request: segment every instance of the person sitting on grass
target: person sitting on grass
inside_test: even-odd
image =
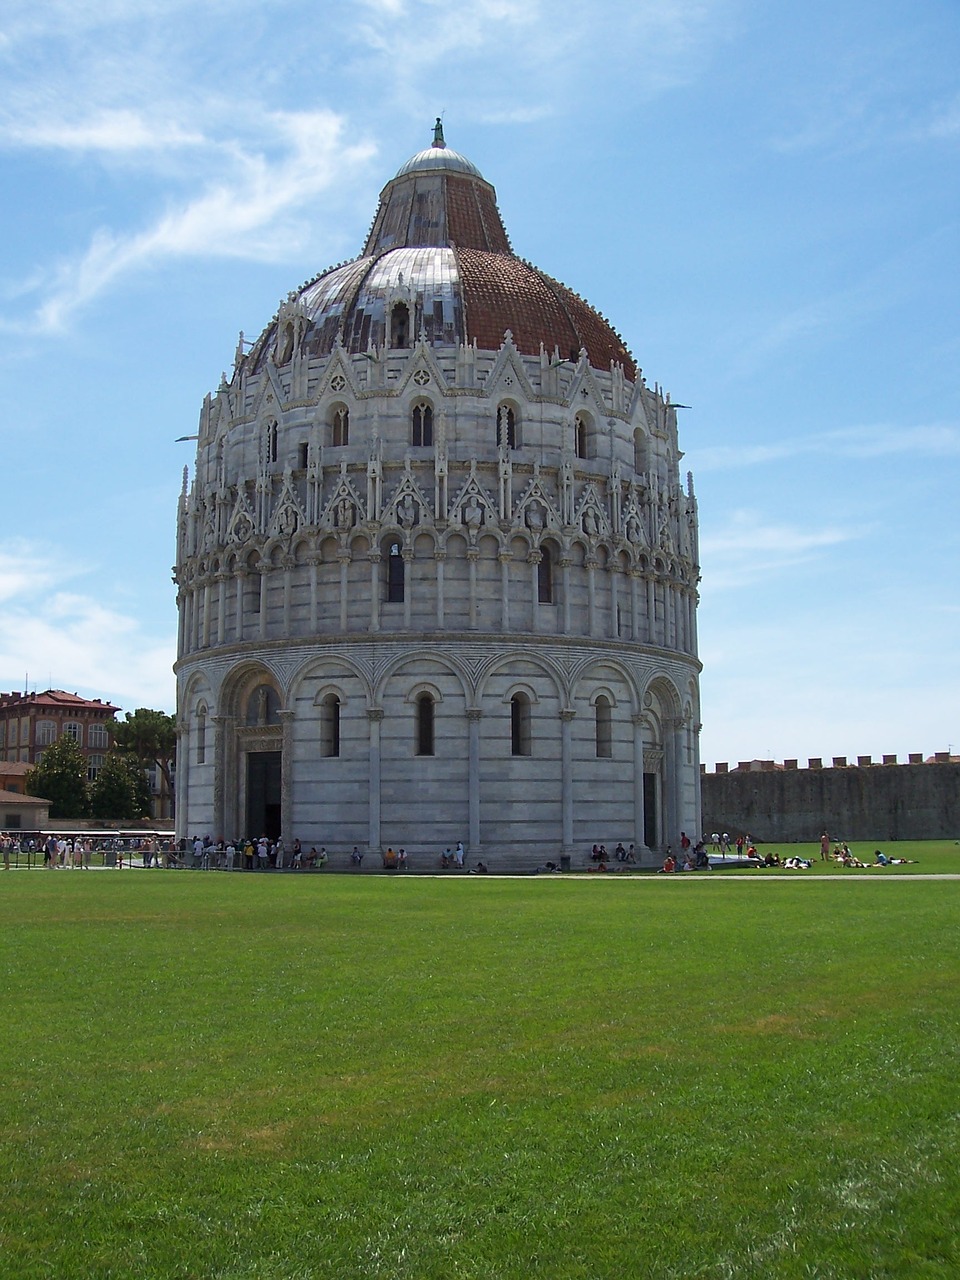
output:
[[[676,872],[676,862],[671,852],[668,852],[662,867],[658,872],[658,874],[672,874]]]

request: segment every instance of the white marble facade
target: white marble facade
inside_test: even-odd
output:
[[[194,482],[185,475],[178,520],[178,834],[235,837],[266,831],[340,853],[403,846],[416,858],[463,840],[470,858],[517,869],[569,852],[578,863],[594,842],[635,844],[647,864],[683,831],[699,832],[699,705],[696,618],[698,578],[697,513],[691,478],[680,482],[676,413],[659,389],[614,360],[595,368],[585,348],[519,350],[506,315],[498,349],[479,347],[466,319],[428,334],[421,318],[431,301],[416,274],[399,271],[383,312],[395,328],[360,349],[340,325],[326,345],[310,338],[330,316],[329,298],[312,310],[308,286],[290,295],[251,351],[241,338],[233,372],[202,405]]]

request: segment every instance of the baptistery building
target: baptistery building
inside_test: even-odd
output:
[[[404,846],[413,860],[459,842],[493,869],[520,869],[565,853],[577,860],[595,843],[635,845],[641,863],[699,828],[698,533],[692,478],[681,481],[676,411],[657,385],[649,385],[613,326],[578,294],[513,253],[491,185],[472,162],[446,145],[438,121],[433,144],[409,159],[385,185],[363,253],[291,290],[256,341],[238,343],[233,370],[202,403],[193,481],[185,474],[178,514],[178,834],[232,838],[265,834],[328,848],[335,863],[356,845],[366,854]]]

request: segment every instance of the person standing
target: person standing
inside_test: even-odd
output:
[[[457,869],[463,870],[464,864],[464,847],[462,841],[458,841],[457,844],[455,854],[455,858]]]

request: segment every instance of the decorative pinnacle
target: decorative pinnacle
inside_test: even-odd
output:
[[[437,116],[434,128],[433,147],[440,148],[445,148],[445,142],[443,132],[442,118]]]

